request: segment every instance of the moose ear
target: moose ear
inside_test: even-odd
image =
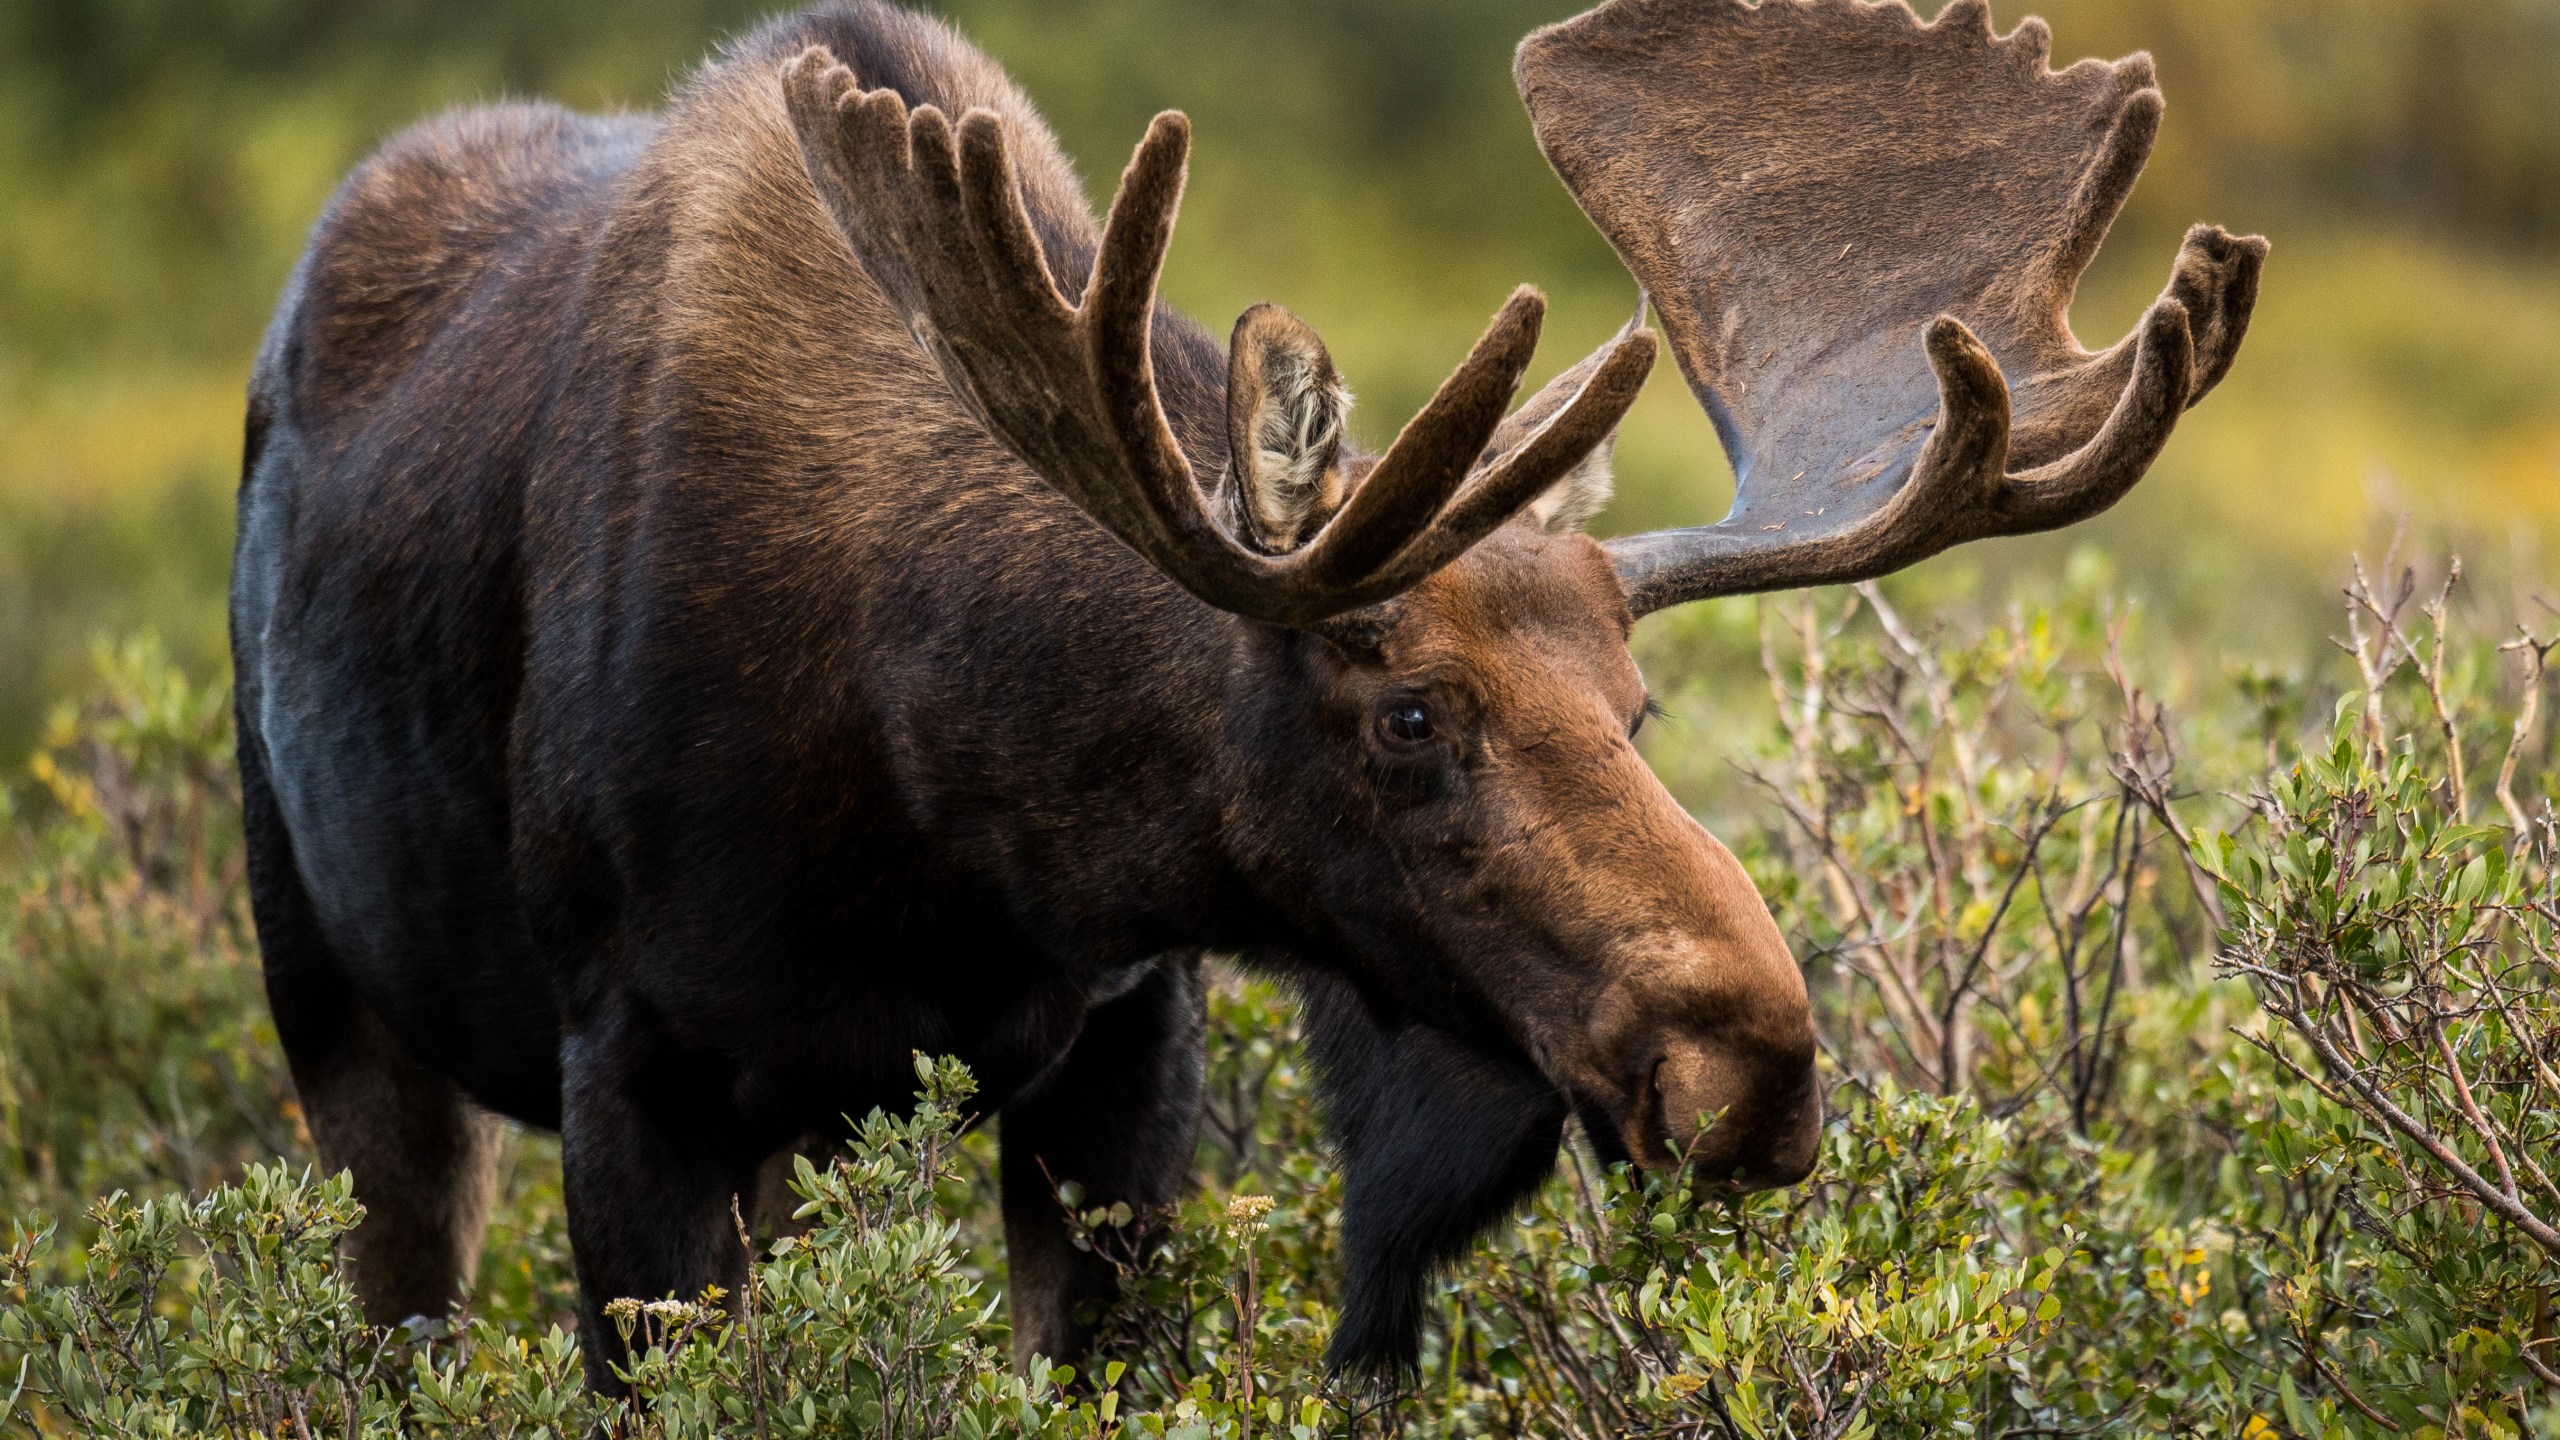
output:
[[[1235,327],[1229,359],[1228,419],[1235,511],[1241,535],[1266,553],[1287,553],[1306,541],[1342,506],[1350,488],[1340,463],[1345,422],[1352,401],[1319,337],[1305,323],[1276,305],[1262,304],[1245,311]]]
[[[1612,457],[1617,433],[1615,428],[1577,464],[1523,509],[1523,516],[1547,533],[1556,534],[1580,529],[1607,507],[1613,492]],[[1477,468],[1490,466],[1525,443],[1583,390],[1618,343],[1614,341],[1554,378],[1501,424],[1488,444]],[[1641,312],[1629,331],[1641,322]]]

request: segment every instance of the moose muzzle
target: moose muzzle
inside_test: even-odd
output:
[[[1632,1153],[1649,1168],[1685,1162],[1699,1183],[1758,1189],[1790,1185],[1804,1179],[1813,1168],[1822,1116],[1808,1023],[1800,1038],[1756,1035],[1746,1041],[1689,1035],[1667,1037],[1626,1118],[1624,1138]]]
[[[1621,951],[1619,971],[1589,1015],[1590,1094],[1614,1123],[1619,1141],[1639,1165],[1660,1171],[1689,1165],[1698,1184],[1756,1189],[1790,1185],[1808,1176],[1814,1164],[1822,1118],[1809,999],[1802,975],[1755,893],[1746,905],[1725,910],[1743,922],[1652,939]]]

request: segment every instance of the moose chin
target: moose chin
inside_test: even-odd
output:
[[[1247,310],[1225,343],[1155,301],[1190,143],[1180,114],[1155,119],[1099,222],[1054,137],[1001,70],[934,19],[857,0],[769,24],[689,77],[661,115],[590,118],[535,104],[458,111],[392,138],[333,197],[279,306],[252,377],[231,616],[253,902],[273,1013],[316,1144],[367,1207],[348,1259],[369,1316],[441,1312],[476,1259],[499,1116],[559,1130],[591,1382],[623,1356],[605,1302],[731,1286],[748,1260],[730,1218],[776,1153],[908,1091],[914,1051],[961,1057],[997,1117],[1017,1356],[1079,1357],[1114,1274],[1070,1242],[1053,1186],[1158,1214],[1186,1187],[1204,1068],[1201,957],[1219,951],[1290,980],[1301,1000],[1347,1185],[1339,1368],[1390,1373],[1416,1357],[1426,1280],[1549,1174],[1569,1123],[1603,1156],[1742,1187],[1793,1184],[1813,1166],[1822,1114],[1806,983],[1743,868],[1666,793],[1634,748],[1651,703],[1625,642],[1641,615],[1708,596],[1872,578],[1964,541],[2065,525],[2115,502],[2235,356],[2266,245],[2198,226],[2133,336],[2091,353],[2064,320],[2073,288],[2146,159],[2162,106],[2146,57],[2051,71],[2040,23],[1998,37],[1977,0],[1923,25],[1896,0],[1617,0],[1523,42],[1516,75],[1542,148],[1650,298],[1615,338],[1515,406],[1544,305],[1524,288],[1381,456],[1346,439],[1348,392],[1318,336],[1276,306]],[[1656,358],[1652,315],[1741,476],[1734,513],[1720,525],[1595,541],[1613,434]]]

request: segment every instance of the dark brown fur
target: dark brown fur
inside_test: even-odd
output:
[[[1028,211],[1060,285],[1076,292],[1099,237],[1067,161],[999,70],[932,20],[860,2],[773,24],[688,81],[663,119],[587,119],[542,106],[461,112],[396,137],[334,199],[280,308],[254,376],[232,616],[252,887],[277,1023],[327,1164],[350,1166],[370,1215],[352,1247],[357,1285],[378,1320],[442,1308],[471,1259],[486,1206],[485,1111],[560,1129],[592,1378],[619,1352],[600,1304],[732,1281],[743,1261],[728,1213],[775,1151],[910,1092],[914,1051],[960,1055],[1001,1120],[1016,1352],[1075,1356],[1110,1275],[1067,1243],[1042,1171],[1149,1211],[1185,1185],[1201,1068],[1199,952],[1231,950],[1295,977],[1305,992],[1351,1177],[1349,1308],[1335,1358],[1365,1368],[1411,1360],[1422,1278],[1545,1173],[1568,1111],[1608,1150],[1766,1184],[1804,1173],[1817,1116],[1804,985],[1740,867],[1663,792],[1628,741],[1644,705],[1619,584],[1592,541],[1516,522],[1349,631],[1251,622],[1204,605],[1069,503],[959,404],[865,273],[814,190],[784,107],[783,67],[813,44],[912,103],[1001,115]],[[1194,473],[1228,476],[1227,358],[1201,328],[1159,309],[1152,362],[1173,435]],[[1392,742],[1381,724],[1419,704],[1434,724],[1422,743]]]

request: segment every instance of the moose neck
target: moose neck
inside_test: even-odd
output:
[[[979,490],[988,524],[1008,537],[979,536],[921,564],[944,571],[944,583],[901,588],[900,606],[929,612],[928,631],[902,651],[926,663],[876,677],[874,700],[898,737],[896,784],[913,812],[977,817],[963,860],[1047,937],[1067,937],[1095,965],[1177,947],[1306,949],[1306,944],[1236,863],[1232,829],[1257,824],[1256,808],[1280,802],[1237,749],[1273,739],[1259,729],[1292,676],[1275,658],[1311,640],[1223,612],[1197,600],[1049,491],[1024,478]],[[1225,356],[1211,336],[1182,316],[1160,307],[1152,338],[1167,421],[1199,475],[1225,473]],[[962,567],[978,572],[957,589],[946,583]]]

